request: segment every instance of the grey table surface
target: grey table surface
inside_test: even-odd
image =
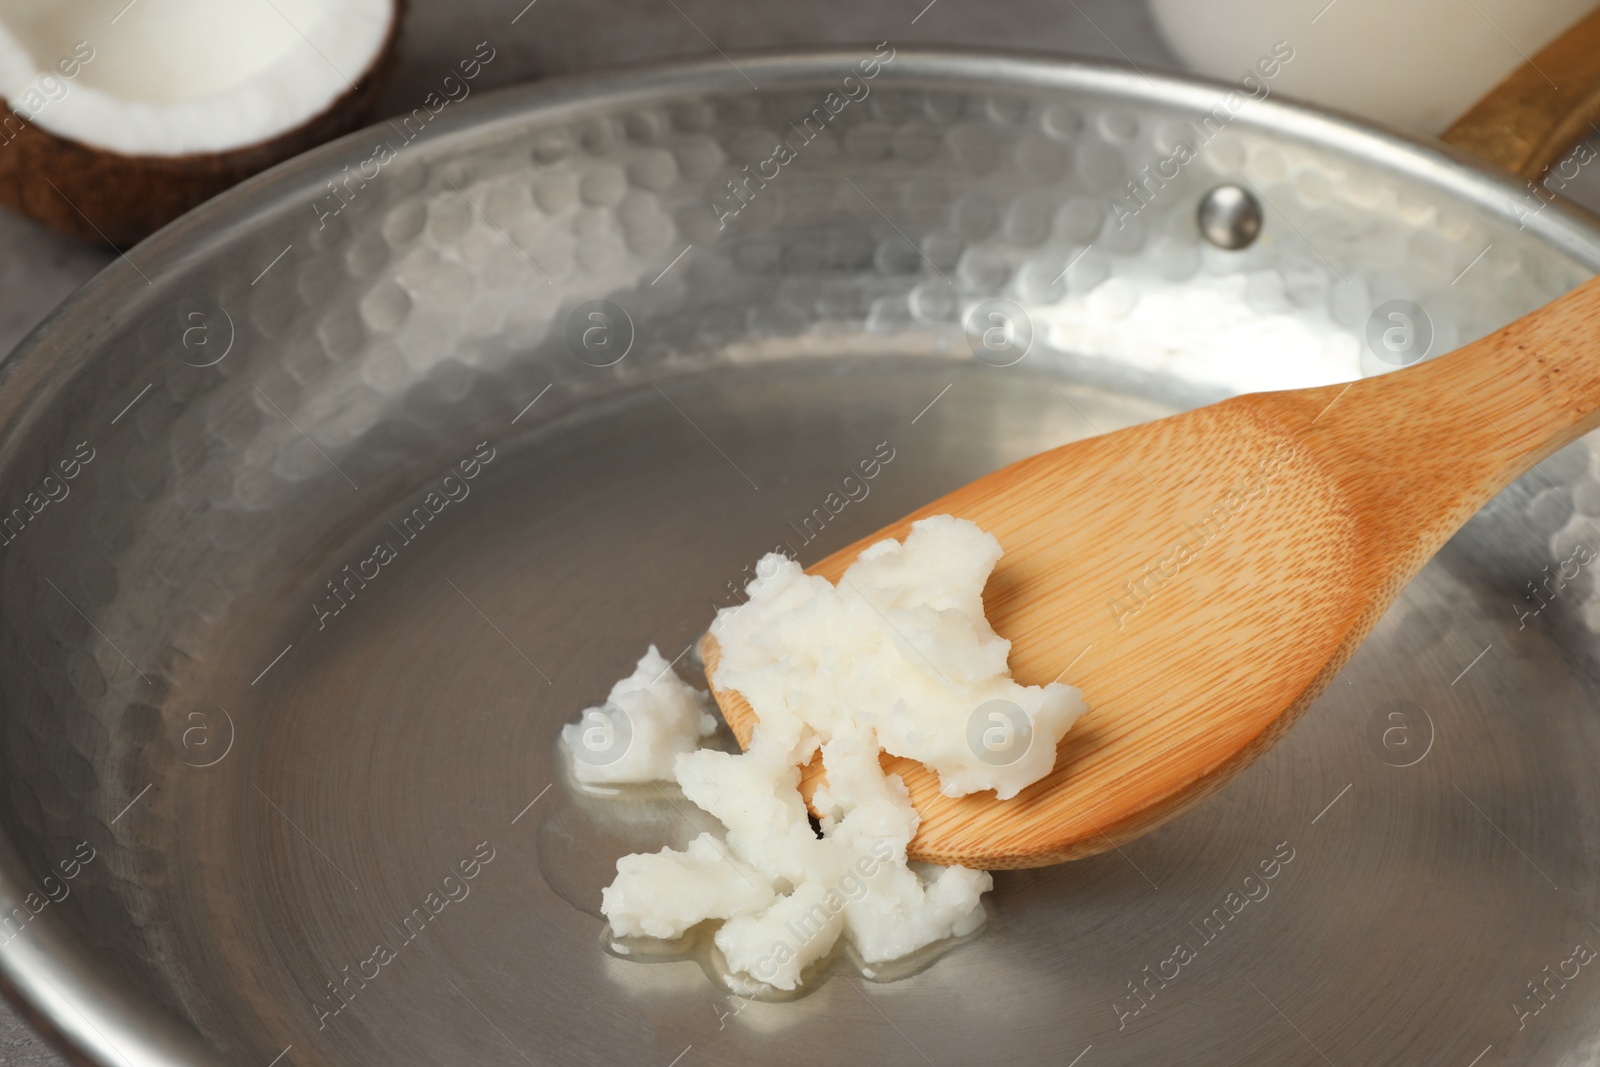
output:
[[[1142,0],[1019,0],[1000,5],[963,0],[899,0],[868,5],[830,0],[791,0],[782,4],[736,3],[726,0],[411,0],[397,67],[380,100],[379,115],[409,113],[457,60],[486,40],[498,53],[477,84],[479,92],[549,76],[576,74],[673,58],[802,45],[855,45],[889,39],[898,44],[953,45],[1089,55],[1134,63],[1145,69],[1175,69],[1181,66],[1156,32]],[[50,310],[116,257],[113,250],[56,236],[24,219],[0,210],[0,352],[9,352]],[[66,1062],[4,1002],[0,1000],[0,1067],[65,1067]],[[1600,175],[1589,168],[1568,192],[1591,209],[1600,210]]]

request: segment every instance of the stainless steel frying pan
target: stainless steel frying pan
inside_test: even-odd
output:
[[[885,48],[695,63],[521,89],[468,105],[448,131],[407,142],[381,126],[304,156],[193,212],[99,275],[0,368],[0,892],[0,973],[16,1001],[84,1064],[1078,1064],[1579,1064],[1600,1050],[1600,602],[1600,478],[1587,440],[1555,456],[1495,500],[1413,582],[1333,689],[1271,754],[1197,811],[1122,850],[1059,868],[998,874],[988,931],[908,978],[880,985],[842,972],[789,1004],[735,1001],[690,961],[641,963],[603,952],[597,897],[618,854],[692,836],[696,817],[669,794],[590,798],[567,782],[555,734],[653,642],[675,657],[737,593],[747,562],[778,545],[812,561],[926,500],[1023,455],[1237,392],[1373,374],[1482,335],[1600,271],[1600,222],[1462,154],[1232,87],[1079,62]],[[1259,204],[1260,236],[1236,251],[1209,242],[1195,223],[1199,204],[1222,185],[1219,240],[1232,244]],[[1425,343],[1383,344],[1397,306]],[[841,491],[844,476],[877,457],[867,493]]]

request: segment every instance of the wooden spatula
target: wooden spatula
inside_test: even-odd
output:
[[[1458,528],[1492,496],[1545,457],[1600,424],[1600,278],[1490,336],[1417,366],[1343,385],[1251,395],[1072,444],[1021,461],[971,483],[808,568],[835,582],[863,548],[885,537],[903,538],[913,520],[938,513],[968,518],[997,536],[1005,552],[984,593],[994,630],[1012,641],[1011,668],[1022,685],[1062,680],[1081,688],[1090,710],[1062,741],[1052,773],[1007,802],[989,792],[953,799],[940,794],[934,774],[912,760],[883,756],[885,770],[902,776],[923,821],[910,849],[914,859],[992,869],[1041,866],[1091,855],[1130,840],[1171,819],[1223,785],[1276,741],[1334,677],[1404,585]],[[742,745],[750,742],[754,713],[737,691],[716,691],[716,698]],[[701,644],[708,677],[714,676],[718,650],[709,634]],[[808,791],[821,771],[820,760],[807,770]]]

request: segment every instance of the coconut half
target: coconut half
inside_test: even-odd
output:
[[[0,0],[0,201],[65,234],[127,246],[243,178],[361,124],[395,52],[401,12],[398,0]]]

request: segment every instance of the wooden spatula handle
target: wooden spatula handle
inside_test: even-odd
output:
[[[1600,278],[1592,279],[1540,311],[1456,351],[1411,368],[1335,386],[1286,393],[1246,395],[1232,401],[1276,425],[1295,449],[1325,459],[1329,475],[1342,486],[1348,505],[1364,514],[1367,563],[1403,581],[1495,494],[1552,453],[1600,425]]]
[[[1408,383],[1420,404],[1447,404],[1452,394],[1466,401],[1477,418],[1477,434],[1463,426],[1463,438],[1476,437],[1479,448],[1508,460],[1520,457],[1528,467],[1600,425],[1600,279],[1589,280],[1537,312],[1463,348],[1418,367]]]
[[[1444,141],[1535,181],[1578,142],[1596,133],[1600,117],[1600,7],[1576,23],[1494,88],[1441,135]]]

